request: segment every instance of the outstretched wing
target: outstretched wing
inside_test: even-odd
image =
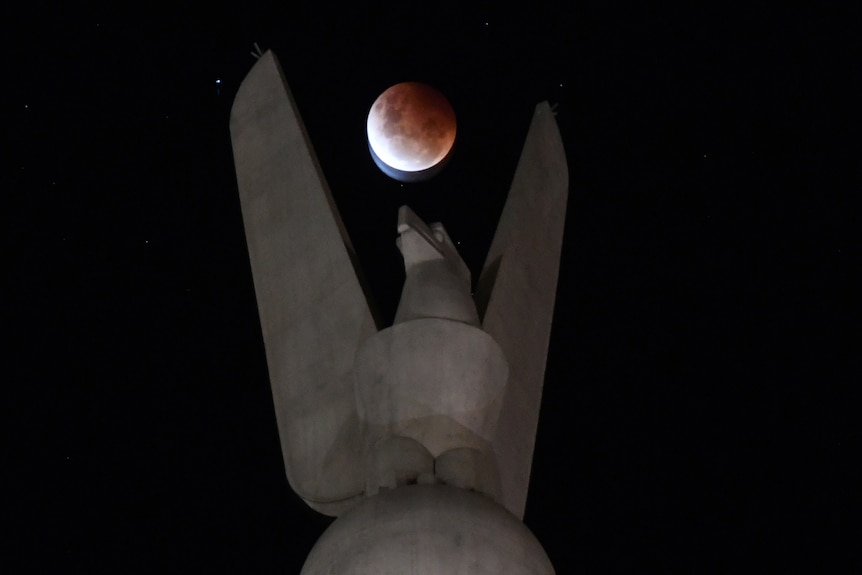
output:
[[[523,517],[529,481],[554,305],[568,192],[568,171],[562,141],[552,111],[546,101],[536,107],[509,194],[479,280],[476,298],[484,330],[496,340],[503,350],[510,366],[509,377],[494,443],[502,484],[502,503],[518,517]]]
[[[365,485],[360,466],[361,444],[351,372],[355,351],[362,342],[377,331],[366,295],[359,281],[351,245],[278,62],[270,50],[261,56],[241,84],[231,110],[230,128],[241,205],[285,467],[290,485],[313,509],[336,516],[362,494]]]

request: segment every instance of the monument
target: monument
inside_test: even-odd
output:
[[[302,574],[552,574],[553,568],[541,545],[521,521],[525,507],[549,341],[567,199],[568,177],[563,147],[553,114],[546,102],[536,106],[516,172],[473,297],[469,272],[441,223],[426,224],[405,205],[398,211],[397,244],[404,258],[406,277],[393,325],[380,327],[372,316],[355,254],[277,59],[271,51],[262,55],[241,84],[232,107],[230,125],[238,188],[287,480],[294,491],[313,509],[337,518],[313,547]]]

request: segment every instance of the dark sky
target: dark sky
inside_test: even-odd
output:
[[[3,19],[14,41],[4,54],[4,327],[8,332],[3,418],[11,444],[4,452],[4,542],[7,573],[298,573],[306,554],[329,521],[303,506],[284,478],[230,149],[229,110],[238,85],[253,63],[253,41],[277,53],[381,310],[391,321],[403,276],[395,229],[397,206],[407,203],[427,221],[442,220],[476,277],[490,243],[535,103],[555,102],[570,170],[569,207],[544,397],[525,521],[543,544],[558,573],[861,572],[858,405],[859,353],[853,339],[860,259],[857,210],[859,60],[853,55],[859,12],[713,3],[697,8],[648,3],[575,2],[562,7],[529,2],[509,12],[490,2],[479,8],[366,9],[325,6],[292,11],[284,1],[275,9],[250,3],[194,10],[170,8],[11,7]],[[407,79],[428,82],[447,94],[459,119],[459,136],[451,163],[431,182],[402,186],[377,171],[368,154],[363,127],[369,105],[387,86]]]

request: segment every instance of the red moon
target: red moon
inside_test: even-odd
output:
[[[428,85],[416,82],[403,82],[390,87],[379,96],[370,109],[367,122],[367,133],[372,158],[381,170],[394,179],[404,181],[417,181],[426,179],[437,173],[448,159],[455,140],[456,122],[454,111],[446,98],[440,92]]]

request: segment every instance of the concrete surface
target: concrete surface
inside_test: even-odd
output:
[[[412,575],[552,575],[554,570],[542,547],[530,531],[513,515],[484,496],[461,489],[439,485],[429,486],[416,485],[396,488],[364,501],[336,520],[323,534],[310,553],[301,571],[302,575],[372,575],[408,573]]]
[[[476,298],[483,329],[499,344],[509,364],[509,377],[493,445],[501,472],[503,504],[518,517],[523,517],[528,489],[554,306],[568,191],[568,170],[561,138],[552,112],[546,101],[536,106],[512,185],[478,283]]]
[[[351,245],[275,55],[267,51],[241,84],[231,112],[231,135],[243,217],[285,467],[290,486],[314,509],[338,517],[313,550],[302,573],[554,573],[542,548],[521,522],[527,495],[554,304],[567,197],[568,175],[560,134],[547,102],[537,105],[515,176],[473,300],[469,271],[440,223],[426,224],[406,206],[399,210],[397,244],[404,258],[406,279],[393,326],[380,331],[371,313]]]
[[[378,330],[350,257],[353,250],[274,53],[268,51],[258,60],[240,86],[232,108],[230,126],[239,193],[286,473],[292,489],[316,510],[336,516],[364,493],[363,474],[350,471],[362,469],[362,442],[353,387],[352,368],[356,349]]]

